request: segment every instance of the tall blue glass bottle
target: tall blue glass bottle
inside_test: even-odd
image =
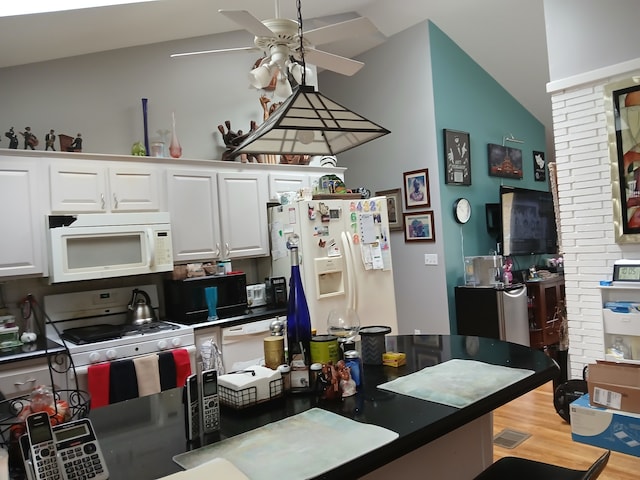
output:
[[[291,392],[310,391],[309,375],[310,357],[311,323],[309,310],[305,295],[300,272],[298,246],[299,239],[298,235],[292,235],[286,243],[291,253],[291,271],[289,300],[287,314],[287,338],[288,360],[291,367]]]

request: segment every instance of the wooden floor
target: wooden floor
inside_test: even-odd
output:
[[[586,469],[603,453],[604,449],[576,442],[571,439],[571,427],[556,412],[553,405],[553,384],[550,382],[494,411],[494,435],[507,428],[531,434],[529,438],[513,449],[509,449],[494,445],[494,460],[506,456],[517,456],[578,469]],[[640,458],[616,452],[612,452],[608,465],[598,480],[638,480],[640,476]]]

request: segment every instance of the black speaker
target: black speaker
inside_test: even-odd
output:
[[[494,238],[498,239],[498,241],[501,236],[502,228],[501,209],[501,205],[498,203],[486,203],[485,206],[486,222],[487,232]]]

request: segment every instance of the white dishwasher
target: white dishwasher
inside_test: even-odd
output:
[[[222,329],[222,355],[225,372],[229,373],[237,370],[241,370],[252,365],[264,365],[264,338],[270,336],[270,325],[278,317],[273,317],[266,319],[252,322],[231,327],[226,327]]]

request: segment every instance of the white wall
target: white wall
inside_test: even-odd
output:
[[[339,165],[347,167],[346,178],[350,186],[362,185],[377,191],[403,187],[403,172],[425,168],[429,168],[431,209],[435,212],[436,243],[405,243],[403,232],[393,232],[391,240],[399,329],[401,334],[411,334],[417,329],[425,332],[446,334],[450,332],[444,262],[444,244],[441,233],[440,179],[434,111],[428,24],[423,22],[391,37],[382,45],[358,58],[366,63],[355,82],[329,72],[319,74],[320,91],[325,95],[390,130],[392,134],[339,155]],[[440,260],[438,266],[424,266],[424,253],[437,253]],[[407,62],[406,51],[421,52],[418,58],[413,54],[412,62]]]
[[[129,48],[15,67],[0,69],[1,98],[0,103],[0,148],[9,148],[4,132],[14,125],[16,133],[28,125],[41,140],[40,150],[44,148],[44,135],[51,129],[73,136],[79,131],[84,137],[83,151],[91,153],[130,154],[133,142],[144,140],[141,98],[148,98],[149,137],[156,135],[156,129],[171,129],[171,112],[175,110],[178,138],[183,148],[183,157],[195,159],[220,159],[225,147],[216,126],[231,120],[233,129],[247,131],[251,118],[262,124],[263,111],[259,101],[260,92],[248,87],[247,73],[259,55],[248,53],[207,55],[170,59],[171,53],[218,48],[228,48],[252,44],[253,37],[242,32],[231,33]]]

